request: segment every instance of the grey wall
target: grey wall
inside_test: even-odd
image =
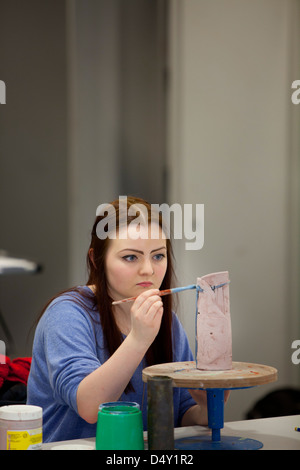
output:
[[[33,259],[44,265],[44,272],[34,276],[0,277],[0,308],[16,343],[15,355],[31,354],[31,341],[27,342],[27,333],[41,306],[58,291],[73,285],[87,282],[85,259],[97,206],[125,194],[135,194],[159,203],[165,196],[165,43],[166,0],[127,0],[126,4],[121,0],[12,0],[8,2],[0,0],[0,77],[7,85],[7,104],[0,107],[0,249],[5,249],[12,255]],[[0,339],[4,335],[0,326]]]
[[[68,275],[70,285],[84,283],[86,279],[85,257],[90,239],[90,232],[96,213],[97,206],[118,197],[120,176],[118,163],[120,151],[120,24],[119,0],[71,0],[66,2],[67,14],[68,99],[68,169],[69,191],[68,207],[69,213],[69,256]]]
[[[121,194],[133,194],[138,195],[154,203],[164,203],[167,197],[166,142],[166,126],[167,48],[167,18],[168,12],[166,0],[153,0],[149,1],[131,0],[127,2],[121,2],[121,38],[120,75],[121,133]]]
[[[68,156],[70,191],[69,203],[70,221],[70,249],[69,280],[72,285],[86,280],[85,259],[90,228],[98,205],[127,194],[143,197],[153,202],[162,202],[166,196],[165,175],[166,141],[165,76],[166,0],[125,0],[68,0],[67,7],[69,125],[69,145]]]
[[[7,96],[6,105],[1,105],[0,112],[0,249],[7,250],[11,255],[32,259],[44,265],[44,270],[41,274],[26,276],[0,277],[0,308],[14,337],[16,348],[12,353],[23,355],[30,354],[31,344],[27,342],[27,333],[38,312],[48,297],[67,285],[68,249],[67,193],[68,191],[66,154],[67,146],[66,71],[66,44],[65,25],[66,19],[64,2],[57,0],[4,1],[0,0],[0,77],[6,84]]]
[[[300,336],[299,306],[299,110],[291,103],[291,83],[299,74],[299,31],[300,5],[298,0],[192,0],[186,2],[172,1],[171,28],[171,95],[169,145],[170,170],[172,185],[170,196],[173,202],[204,204],[204,247],[199,251],[186,251],[182,242],[177,243],[177,271],[183,285],[195,282],[196,277],[213,272],[228,270],[231,281],[230,287],[233,340],[233,360],[273,365],[279,370],[277,383],[247,391],[234,392],[227,408],[227,420],[241,419],[254,401],[272,389],[292,385],[299,385],[299,365],[293,365],[291,343]],[[182,317],[192,346],[195,338],[195,299],[187,293],[182,299]]]

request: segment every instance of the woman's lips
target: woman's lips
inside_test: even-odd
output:
[[[150,287],[154,284],[152,282],[148,282],[144,281],[146,282],[141,282],[137,284],[138,286],[145,287]]]

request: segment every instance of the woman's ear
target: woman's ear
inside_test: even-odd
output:
[[[96,264],[94,258],[94,249],[92,248],[90,248],[88,252],[89,258],[93,265],[95,269],[97,269]]]

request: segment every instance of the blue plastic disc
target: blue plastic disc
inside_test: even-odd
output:
[[[212,440],[211,436],[194,436],[192,437],[183,438],[175,440],[175,449],[178,450],[257,450],[263,447],[263,443],[259,441],[251,439],[241,437],[227,436],[222,436],[220,441],[216,441]]]

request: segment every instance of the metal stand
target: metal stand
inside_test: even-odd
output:
[[[221,430],[224,426],[224,389],[207,389],[208,426],[211,430],[211,437],[207,436],[197,436],[179,439],[175,440],[175,449],[182,450],[256,450],[263,447],[263,443],[259,441],[251,439],[247,439],[239,437],[229,436],[221,436]]]

